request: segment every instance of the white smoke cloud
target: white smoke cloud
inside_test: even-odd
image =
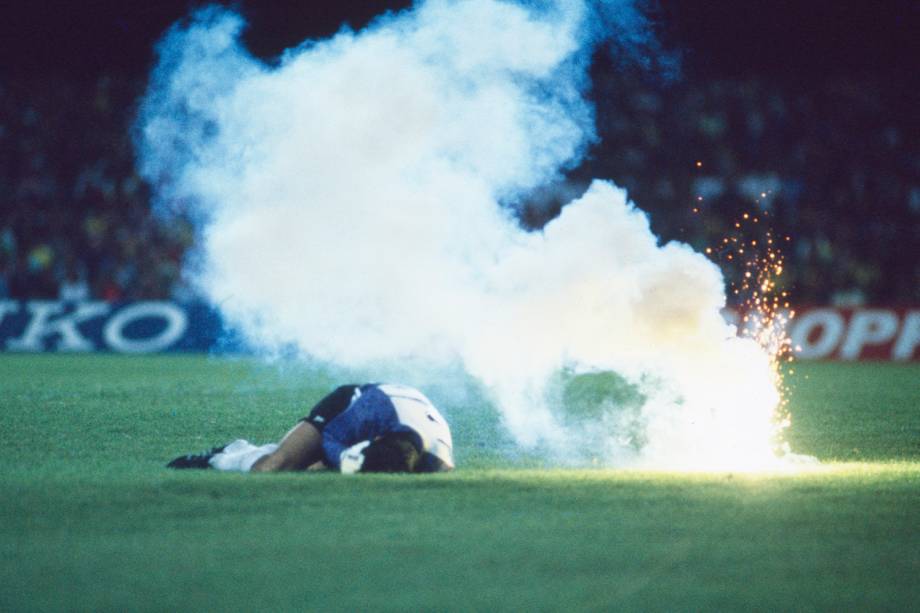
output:
[[[457,360],[492,392],[508,428],[519,442],[569,452],[576,441],[603,461],[661,466],[738,468],[739,454],[761,461],[770,454],[771,418],[778,399],[767,357],[753,342],[737,339],[718,313],[724,302],[722,274],[712,263],[683,244],[658,245],[643,214],[611,182],[597,181],[539,233],[521,230],[508,207],[577,162],[595,136],[592,106],[583,96],[597,13],[575,0],[533,8],[492,0],[430,0],[357,33],[348,31],[289,50],[274,67],[253,58],[238,42],[243,20],[234,13],[211,7],[171,30],[159,46],[160,59],[139,115],[139,162],[163,202],[191,202],[201,218],[199,286],[255,346],[271,349],[293,344],[307,355],[354,368],[385,362],[444,364]],[[614,371],[639,392],[641,403],[629,417],[614,403],[589,426],[566,424],[551,383],[562,373]],[[628,3],[608,3],[605,17],[636,14]],[[626,421],[642,430],[641,444],[623,437]]]

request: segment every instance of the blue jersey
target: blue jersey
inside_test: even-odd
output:
[[[408,386],[389,384],[368,384],[355,388],[347,408],[328,422],[323,429],[323,447],[326,465],[339,470],[341,453],[353,445],[393,432],[412,432],[418,435],[422,448],[422,465],[431,466],[442,464],[447,468],[453,468],[452,441],[450,430],[445,419],[424,394]]]

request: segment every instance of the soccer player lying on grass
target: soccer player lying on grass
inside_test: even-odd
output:
[[[420,391],[403,385],[383,384],[343,385],[325,397],[276,444],[257,446],[242,439],[204,453],[182,456],[167,464],[171,468],[212,468],[231,471],[260,472],[335,469],[344,473],[367,472],[429,472],[448,471],[454,467],[450,429],[442,415]]]

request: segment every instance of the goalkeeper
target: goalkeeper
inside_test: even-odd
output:
[[[247,472],[265,472],[334,469],[344,473],[365,472],[431,472],[448,471],[454,467],[450,429],[442,415],[420,391],[403,385],[383,384],[343,385],[325,397],[276,444],[257,446],[242,439],[204,453],[181,456],[168,464],[170,468],[203,468]]]

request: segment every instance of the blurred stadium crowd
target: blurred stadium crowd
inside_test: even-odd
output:
[[[645,85],[610,76],[595,82],[600,141],[584,164],[570,174],[569,187],[594,176],[613,178],[651,217],[653,229],[664,239],[680,239],[700,249],[719,243],[744,211],[768,211],[776,233],[793,237],[787,249],[787,284],[799,304],[920,303],[920,260],[915,254],[920,238],[920,167],[914,111],[892,88],[867,79],[839,78],[796,88],[755,79]],[[135,174],[130,129],[135,105],[144,85],[141,80],[103,76],[95,80],[22,78],[0,81],[0,298],[123,299],[189,297],[180,269],[194,242],[194,228],[187,219],[161,219],[151,211],[149,187]],[[526,212],[524,222],[539,226],[553,211],[537,205]]]
[[[846,305],[912,303],[920,302],[920,260],[915,253],[920,241],[920,153],[917,148],[916,97],[893,88],[890,83],[869,78],[837,77],[801,84],[778,84],[760,80],[712,81],[666,87],[641,87],[612,78],[599,81],[598,93],[601,131],[606,143],[593,165],[625,187],[640,207],[651,212],[652,225],[660,236],[685,240],[699,249],[718,245],[745,213],[768,212],[775,234],[792,239],[784,248],[787,263],[785,282],[797,303]],[[724,260],[719,260],[730,277],[741,273]]]
[[[58,79],[17,80],[0,83],[0,207],[0,294],[20,298],[104,299],[109,300],[170,297],[179,286],[182,259],[194,240],[191,225],[181,220],[160,220],[151,213],[149,189],[135,173],[129,121],[141,87],[137,82],[105,76],[93,81]]]

